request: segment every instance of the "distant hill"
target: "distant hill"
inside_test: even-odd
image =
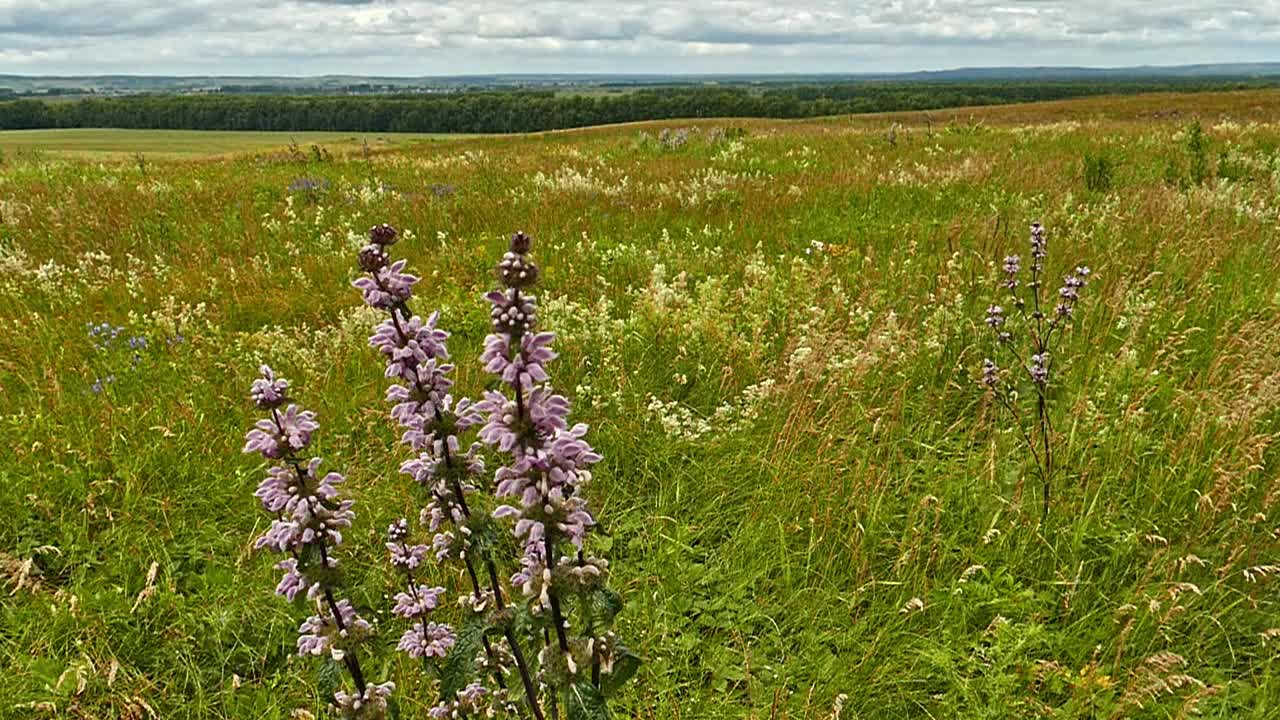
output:
[[[331,75],[300,77],[274,76],[161,76],[139,75],[39,76],[0,74],[0,96],[119,95],[146,93],[315,94],[449,93],[471,90],[609,88],[708,85],[745,86],[856,82],[1034,82],[1227,80],[1280,79],[1280,62],[1268,63],[1238,63],[1100,68],[1078,67],[980,67],[943,70],[887,73],[753,74],[671,75],[649,74],[502,74],[414,77]]]

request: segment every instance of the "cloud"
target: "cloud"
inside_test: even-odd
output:
[[[0,0],[0,72],[55,74],[126,73],[171,74],[345,74],[416,75],[510,72],[847,72],[931,69],[980,65],[1111,65],[1280,60],[1280,0],[1227,2],[1183,0],[1161,2],[1085,0],[777,0],[551,0],[537,3],[495,0]]]

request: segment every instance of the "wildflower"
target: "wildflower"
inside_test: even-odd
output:
[[[1004,258],[1002,267],[1005,274],[1011,280],[1017,276],[1020,271],[1020,257],[1017,255],[1011,255]]]
[[[499,279],[509,287],[518,288],[532,286],[538,280],[538,268],[521,253],[512,250],[505,253],[498,266]],[[512,239],[512,247],[529,247],[526,240],[517,240],[517,238],[528,238],[522,233],[518,233]]]
[[[310,617],[300,626],[297,646],[299,655],[317,655],[328,654],[338,661],[342,661],[352,641],[368,634],[371,630],[369,623],[359,616],[350,602],[344,599],[335,604],[336,614],[326,605],[322,603],[320,612]]]
[[[1001,267],[1004,277],[1000,285],[1008,291],[1012,303],[1020,312],[1013,318],[1024,320],[1025,326],[1017,336],[1025,340],[1025,347],[1015,347],[1010,320],[1001,306],[992,304],[987,309],[985,322],[995,333],[999,346],[1007,347],[1020,371],[1017,376],[1004,376],[995,360],[988,358],[983,361],[981,383],[990,389],[1014,417],[1014,422],[1021,423],[1021,415],[1015,406],[1018,396],[1016,384],[1024,371],[1035,392],[1034,430],[1029,432],[1023,427],[1020,434],[1043,482],[1044,509],[1048,512],[1053,457],[1049,399],[1050,358],[1056,331],[1074,317],[1081,290],[1087,285],[1091,272],[1086,265],[1077,266],[1073,272],[1065,276],[1055,298],[1041,293],[1048,251],[1045,227],[1036,221],[1030,227],[1031,277],[1025,293],[1020,293],[1021,259],[1016,255],[1005,256]],[[1046,323],[1046,312],[1052,303],[1052,312]],[[1025,311],[1028,304],[1035,308],[1030,312]]]
[[[304,177],[300,177],[293,180],[288,187],[288,192],[292,193],[313,194],[327,190],[329,185],[328,180]]]
[[[1038,385],[1042,387],[1047,384],[1048,376],[1048,353],[1039,353],[1031,356],[1031,363],[1030,374],[1033,381]]]
[[[509,462],[496,470],[494,495],[506,502],[492,512],[494,518],[513,520],[512,533],[524,545],[520,569],[510,581],[542,609],[548,610],[560,654],[574,671],[560,594],[573,588],[563,579],[557,580],[558,546],[568,542],[584,560],[585,539],[595,522],[583,493],[591,478],[589,467],[601,459],[584,439],[588,428],[581,424],[568,428],[569,401],[542,384],[549,378],[544,364],[555,358],[552,333],[535,333],[536,307],[533,297],[522,292],[530,284],[503,274],[505,255],[498,274],[507,290],[486,295],[492,306],[493,332],[486,339],[482,360],[486,371],[498,376],[513,395],[490,390],[475,407],[488,418],[479,433],[480,440],[509,455]],[[517,233],[509,248],[523,261],[531,243],[527,235]]]
[[[404,430],[400,441],[414,452],[399,468],[430,496],[417,519],[432,535],[430,545],[412,543],[408,521],[398,520],[388,528],[386,544],[393,564],[406,576],[403,590],[395,595],[394,614],[409,622],[396,647],[414,658],[441,658],[459,641],[453,627],[427,619],[440,606],[443,589],[416,579],[428,551],[438,560],[464,564],[473,588],[459,597],[460,605],[477,614],[492,608],[502,618],[511,612],[492,555],[499,546],[485,534],[487,516],[512,519],[512,534],[521,542],[520,569],[510,581],[534,602],[535,616],[546,610],[563,658],[573,667],[572,655],[594,645],[594,636],[570,640],[560,598],[564,592],[579,593],[571,607],[583,607],[602,586],[608,563],[587,554],[587,537],[596,524],[585,495],[593,465],[602,459],[586,441],[586,425],[569,425],[570,401],[549,388],[547,364],[556,358],[553,333],[538,332],[537,299],[527,291],[536,285],[540,273],[530,254],[532,242],[528,234],[516,233],[494,271],[503,289],[489,293],[491,329],[480,358],[485,370],[499,378],[505,391],[491,389],[477,402],[453,398],[453,365],[448,362],[447,333],[438,327],[439,314],[414,315],[409,307],[416,278],[407,274],[404,261],[384,258],[394,232],[375,229],[360,261],[367,274],[354,282],[368,304],[389,314],[375,329],[369,343],[384,359],[390,417]],[[529,709],[541,719],[537,683],[548,679],[528,667],[511,626],[502,623],[502,640],[485,637],[482,656],[475,658],[475,667],[494,675],[498,691],[474,681],[427,712],[429,717],[488,716],[511,707],[503,677],[511,663],[518,669]],[[508,455],[494,473],[494,495],[502,502],[494,511],[474,509],[484,505],[482,443]],[[597,677],[603,661],[611,668],[615,658],[587,650]],[[465,445],[458,435],[475,428],[480,442]]]
[[[287,380],[276,377],[270,367],[264,364],[259,369],[262,377],[254,380],[251,386],[251,398],[256,406],[260,409],[268,410],[276,408],[283,404],[289,384]]]
[[[490,292],[485,297],[491,304],[491,323],[495,332],[512,334],[518,336],[533,329],[536,323],[536,306],[534,297],[520,294],[514,287],[502,292]]]
[[[1031,241],[1032,273],[1041,273],[1044,269],[1043,265],[1044,260],[1047,256],[1047,241],[1044,227],[1038,222],[1031,224]]]
[[[531,390],[536,383],[545,382],[549,377],[545,369],[545,363],[556,358],[557,354],[549,346],[556,336],[552,333],[525,334],[532,328],[532,313],[528,322],[524,322],[519,335],[514,334],[508,335],[492,334],[486,338],[484,352],[481,357],[486,371],[499,376],[503,381],[511,385],[517,385],[524,390]],[[519,352],[512,354],[511,349],[512,341],[517,338],[519,343]]]
[[[388,543],[387,546],[391,553],[390,563],[399,569],[414,570],[418,568],[428,552],[428,548],[423,545],[406,545],[402,543]]]
[[[432,622],[420,623],[415,624],[403,634],[396,649],[406,652],[411,658],[434,657],[443,658],[456,643],[458,637],[449,625]]]
[[[401,259],[387,266],[381,267],[372,273],[370,277],[362,277],[353,282],[354,286],[362,291],[365,302],[371,306],[382,309],[390,309],[407,301],[412,295],[412,288],[420,279],[403,271],[408,261]]]
[[[389,681],[381,684],[368,685],[362,693],[352,694],[341,690],[334,693],[334,703],[338,710],[341,717],[345,720],[378,720],[386,716],[389,698],[395,689],[395,684]]]
[[[1059,300],[1055,308],[1056,320],[1066,320],[1072,318],[1075,304],[1079,301],[1079,291],[1088,284],[1088,278],[1092,271],[1086,266],[1078,266],[1072,274],[1064,277],[1062,286],[1058,290]]]
[[[293,601],[299,593],[306,592],[309,599],[316,599],[323,588],[320,584],[311,582],[298,568],[298,559],[290,558],[276,564],[275,568],[286,571],[276,589],[276,594],[286,597],[289,601]]]
[[[273,409],[273,418],[259,420],[247,435],[243,452],[259,452],[267,459],[278,459],[289,453],[296,453],[306,448],[310,443],[312,433],[319,428],[314,412],[300,410],[296,404],[290,404],[283,414]],[[264,371],[264,381],[268,377]],[[271,370],[263,365],[266,371]]]
[[[439,607],[441,597],[445,591],[443,587],[430,587],[422,585],[411,588],[410,592],[400,592],[395,597],[396,603],[392,611],[397,616],[407,619],[422,617]]]
[[[259,420],[247,434],[243,452],[259,454],[278,463],[270,467],[254,493],[266,511],[274,515],[270,528],[254,541],[255,550],[265,548],[290,555],[274,566],[284,573],[275,591],[291,601],[302,594],[315,603],[317,611],[300,625],[297,649],[300,655],[328,655],[334,660],[344,663],[355,684],[356,694],[337,692],[333,698],[345,717],[380,717],[392,685],[367,686],[358,660],[352,652],[371,632],[371,626],[359,616],[350,601],[335,596],[338,561],[330,552],[343,542],[342,530],[349,527],[354,517],[352,501],[340,499],[338,487],[344,480],[338,472],[320,473],[321,460],[315,457],[304,463],[299,454],[310,445],[313,432],[319,428],[313,413],[291,403],[282,413],[279,408],[286,400],[287,380],[277,377],[269,366],[263,365],[249,395],[257,408],[270,411],[270,417]]]
[[[983,360],[982,379],[983,384],[990,388],[994,388],[999,383],[999,375],[1000,369],[990,358]]]

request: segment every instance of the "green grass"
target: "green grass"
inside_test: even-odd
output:
[[[396,471],[404,455],[384,414],[382,368],[364,340],[373,321],[349,285],[363,229],[382,221],[412,231],[396,248],[424,278],[415,308],[441,308],[463,394],[485,385],[478,363],[493,263],[513,229],[533,233],[544,274],[542,322],[561,334],[552,374],[605,457],[592,486],[616,586],[628,599],[619,631],[646,662],[615,708],[617,717],[764,718],[898,718],[1275,718],[1280,711],[1277,530],[1280,355],[1280,93],[1249,93],[1095,100],[937,114],[785,123],[747,120],[742,140],[712,143],[707,122],[686,146],[668,151],[640,134],[687,123],[425,144],[301,163],[279,154],[157,163],[144,177],[133,163],[6,155],[0,168],[0,578],[0,717],[279,718],[324,706],[317,664],[291,656],[301,612],[271,594],[277,574],[250,546],[267,521],[251,496],[262,468],[238,449],[254,415],[245,396],[259,362],[270,361],[320,417],[315,451],[346,474],[359,517],[342,554],[354,599],[379,621],[381,641],[399,636],[382,596],[396,590],[378,537],[391,519],[416,512],[415,492]],[[1052,514],[1042,522],[1032,465],[977,383],[982,358],[994,352],[982,316],[999,294],[998,258],[1026,251],[1026,224],[1038,218],[1048,226],[1054,275],[1084,261],[1096,271],[1060,355],[1052,391],[1058,467]],[[381,651],[367,672],[397,681],[407,717],[420,718],[432,699],[406,661]],[[1184,125],[1199,114],[1208,158],[1230,157],[1228,178],[1212,162],[1203,186],[1168,175],[1189,172]],[[108,322],[150,339],[136,366],[127,349],[93,350],[85,323]],[[1082,158],[1105,153],[1112,164],[1110,190],[1086,188]],[[326,190],[290,196],[288,184],[300,176],[327,180]],[[439,570],[433,581],[455,588],[462,578]]]
[[[0,131],[0,153],[17,154],[25,152],[96,158],[107,158],[142,153],[149,156],[189,158],[256,151],[283,150],[293,141],[305,152],[311,144],[348,149],[359,149],[366,140],[372,148],[379,149],[429,141],[459,139],[468,136],[403,133],[282,132],[100,129],[59,129],[55,130],[14,130]]]

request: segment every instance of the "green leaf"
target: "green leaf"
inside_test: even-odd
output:
[[[440,698],[446,701],[454,699],[457,692],[463,689],[475,678],[477,669],[475,660],[482,647],[483,637],[486,628],[484,623],[476,618],[465,623],[457,631],[457,642],[450,651],[441,670],[440,689]]]
[[[613,695],[635,675],[641,665],[641,659],[624,646],[620,645],[616,648],[612,672],[601,677],[601,690],[607,696]]]
[[[316,681],[316,686],[319,691],[319,695],[328,701],[341,686],[345,679],[346,670],[343,664],[326,657],[318,666]]]
[[[567,715],[567,720],[607,720],[610,716],[605,699],[601,691],[588,682],[579,682],[565,689],[564,696],[564,703]]]
[[[617,593],[607,588],[602,588],[591,594],[591,615],[596,622],[606,627],[610,625],[615,617],[622,611],[624,604],[622,597]]]

